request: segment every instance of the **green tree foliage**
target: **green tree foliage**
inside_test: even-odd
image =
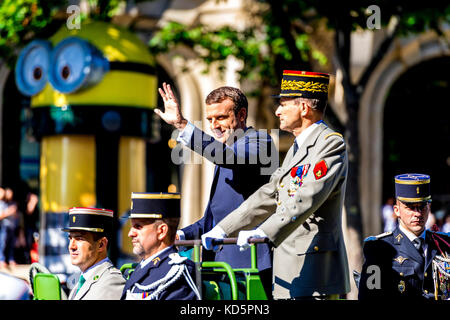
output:
[[[275,66],[278,58],[288,62],[298,56],[304,64],[311,59],[315,59],[322,64],[326,64],[328,60],[323,53],[311,47],[307,34],[293,34],[296,49],[294,54],[287,44],[280,27],[271,23],[262,23],[238,30],[230,26],[225,26],[215,29],[203,24],[188,26],[175,22],[169,22],[153,36],[149,43],[150,51],[155,55],[171,51],[178,45],[182,45],[192,48],[206,65],[204,72],[209,72],[212,63],[217,63],[219,71],[224,71],[227,58],[233,56],[243,61],[243,67],[238,72],[242,79],[247,79],[265,82],[276,87],[278,77]],[[272,19],[269,6],[262,6],[261,10],[257,12],[266,22]]]
[[[433,30],[442,35],[440,27],[445,22],[450,22],[450,5],[446,1],[430,0],[425,3],[402,0],[349,0],[343,1],[321,0],[260,0],[261,8],[255,15],[261,17],[261,21],[243,30],[238,30],[231,26],[214,30],[202,25],[188,26],[172,23],[165,25],[150,42],[150,49],[156,54],[170,50],[177,45],[185,45],[193,49],[208,66],[213,62],[221,63],[223,70],[224,61],[229,55],[233,55],[244,62],[243,67],[239,72],[242,78],[259,79],[262,86],[279,87],[280,76],[282,69],[312,70],[311,63],[315,60],[320,61],[319,68],[315,62],[314,71],[331,71],[337,68],[341,71],[347,117],[347,122],[342,124],[349,154],[349,167],[345,205],[347,216],[347,226],[359,236],[350,247],[354,250],[360,249],[363,232],[359,191],[360,187],[359,178],[360,150],[358,119],[360,98],[372,73],[389,49],[396,36]],[[358,29],[371,29],[367,21],[373,17],[374,12],[367,9],[374,5],[379,9],[378,19],[380,26],[386,30],[386,37],[372,54],[371,60],[359,79],[351,79],[350,73],[351,33]],[[334,34],[331,45],[334,52],[333,57],[326,56],[312,45],[316,32],[323,24]],[[353,268],[357,268],[362,259],[361,252],[359,257],[349,263]],[[334,64],[334,68],[325,65],[330,61]]]
[[[225,60],[231,55],[240,59],[246,63],[239,72],[242,78],[259,79],[267,79],[271,85],[276,85],[277,67],[308,67],[311,60],[317,60],[323,67],[328,61],[324,53],[310,45],[311,32],[321,21],[325,21],[329,29],[349,33],[357,29],[367,29],[367,21],[373,13],[367,9],[372,5],[377,5],[381,10],[380,21],[382,26],[386,26],[390,22],[392,17],[396,16],[399,20],[396,34],[404,34],[421,32],[427,29],[433,29],[439,32],[439,24],[444,21],[450,21],[450,6],[445,2],[433,0],[425,4],[418,2],[386,0],[382,1],[362,0],[333,1],[329,0],[286,0],[282,1],[270,0],[260,0],[260,9],[254,14],[262,18],[261,22],[239,30],[232,26],[228,26],[215,29],[205,25],[199,24],[192,26],[186,26],[176,22],[169,22],[162,29],[158,31],[149,43],[150,49],[154,54],[171,51],[176,45],[185,45],[193,49],[207,65],[207,72],[211,63],[216,62],[220,65],[219,70],[223,70]],[[349,51],[349,43],[344,43],[344,47]],[[338,48],[340,43],[335,43]]]
[[[35,34],[39,33],[47,27],[51,22],[52,18],[58,9],[65,1],[61,0],[48,0],[44,1],[38,0],[5,0],[0,3],[0,57],[9,62],[14,55],[14,49],[21,44],[30,40]]]
[[[36,37],[40,37],[44,38],[48,37],[66,22],[68,14],[66,10],[69,4],[67,0],[2,0],[0,3],[0,60],[6,61],[10,66],[14,65],[17,52],[14,50],[21,47]],[[89,0],[88,3],[90,8],[89,15],[80,13],[80,21],[89,18],[94,20],[109,21],[116,12],[119,6],[125,0]]]
[[[243,61],[243,68],[238,71],[242,79],[258,80],[261,86],[279,87],[280,76],[283,69],[311,70],[314,62],[314,71],[332,71],[331,63],[342,72],[345,102],[348,119],[343,125],[349,153],[349,166],[346,203],[347,221],[349,226],[361,233],[361,220],[359,202],[359,154],[358,125],[359,101],[370,76],[390,47],[395,37],[434,29],[441,36],[440,25],[450,22],[450,6],[448,2],[439,0],[430,0],[423,2],[404,0],[347,0],[343,1],[327,0],[254,0],[259,5],[257,10],[250,10],[251,23],[245,23],[246,27],[226,26],[214,29],[209,26],[200,24],[188,26],[175,22],[169,22],[155,33],[149,44],[149,48],[155,55],[170,51],[178,45],[188,46],[206,63],[206,73],[213,63],[219,65],[219,70],[224,71],[227,58],[233,56]],[[53,31],[51,25],[54,20],[65,23],[65,9],[68,3],[64,0],[4,0],[0,4],[0,58],[9,61],[15,57],[15,49],[25,44],[40,33]],[[367,8],[377,5],[381,12],[379,18],[381,27],[386,27],[386,36],[372,54],[371,60],[359,79],[350,79],[350,69],[351,33],[358,29],[369,29],[368,20],[374,14]],[[107,21],[114,15],[119,5],[128,1],[122,0],[88,0],[91,9],[89,18]],[[330,45],[334,53],[332,58],[313,44],[318,31],[324,24],[333,35]],[[64,19],[54,19],[62,10]]]

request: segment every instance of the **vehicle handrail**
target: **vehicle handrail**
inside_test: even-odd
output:
[[[183,246],[187,247],[191,246],[202,245],[202,241],[199,239],[196,239],[192,240],[176,240],[175,243],[176,246]],[[228,245],[237,244],[237,239],[239,238],[226,238],[222,239],[213,239],[212,242],[213,245]],[[265,237],[263,238],[251,238],[247,241],[251,244],[269,243],[269,238]]]

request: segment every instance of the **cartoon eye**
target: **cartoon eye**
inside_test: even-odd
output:
[[[98,49],[85,40],[75,37],[70,37],[63,40],[55,47],[51,56],[52,63],[49,74],[49,80],[52,86],[58,91],[64,93],[72,93],[87,88],[96,84],[101,81],[105,73],[109,71],[109,62]]]
[[[40,92],[45,86],[47,82],[47,76],[49,69],[50,62],[51,44],[49,41],[43,40],[34,40],[23,49],[20,54],[16,65],[15,72],[16,85],[21,93],[27,96],[33,96]]]

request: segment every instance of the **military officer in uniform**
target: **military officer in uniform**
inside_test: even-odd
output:
[[[273,298],[278,299],[334,299],[350,290],[348,266],[342,228],[342,209],[348,168],[346,146],[342,135],[332,130],[324,123],[323,118],[327,102],[329,78],[328,74],[312,72],[284,70],[281,87],[280,104],[275,113],[280,119],[280,129],[295,134],[295,142],[288,152],[281,167],[272,174],[269,182],[263,185],[208,233],[202,236],[202,241],[205,248],[209,249],[213,248],[211,239],[238,235],[238,244],[243,249],[248,248],[248,239],[252,237],[268,237],[274,246],[273,259]]]
[[[362,269],[359,287],[359,299],[372,299],[376,298],[385,299],[393,298],[398,299],[448,298],[448,294],[442,291],[437,272],[432,269],[438,262],[437,257],[449,258],[450,249],[448,245],[450,241],[450,236],[424,229],[431,208],[430,179],[429,175],[412,173],[395,176],[395,188],[396,202],[394,210],[399,222],[398,227],[392,232],[387,232],[377,236],[370,237],[365,240],[363,248],[365,260]]]
[[[142,259],[126,282],[121,299],[132,300],[191,300],[200,299],[200,295],[195,284],[195,264],[186,258],[179,255],[174,243],[180,216],[180,194],[174,193],[132,193],[132,206],[129,218],[131,218],[131,226],[128,236],[132,239],[133,253],[137,255]]]
[[[74,207],[69,210],[69,226],[61,230],[69,233],[69,245],[68,247],[72,264],[79,267],[82,272],[77,285],[70,291],[69,300],[119,300],[125,284],[125,280],[120,271],[115,267],[107,256],[107,250],[109,246],[108,237],[112,231],[113,215],[113,211],[99,208],[86,208]]]

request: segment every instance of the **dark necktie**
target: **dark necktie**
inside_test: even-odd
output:
[[[421,255],[423,257],[424,257],[423,242],[423,238],[417,237],[419,238],[414,239],[413,242],[414,245]]]
[[[298,145],[296,140],[294,140],[294,148],[293,155],[295,155],[298,150]]]

